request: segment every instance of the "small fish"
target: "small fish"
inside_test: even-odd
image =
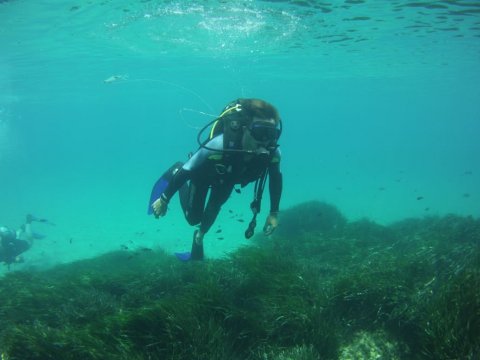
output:
[[[235,192],[239,194],[241,193],[241,190],[238,188],[234,188]]]
[[[122,250],[128,250],[129,249],[128,246],[124,245],[122,245],[120,246]]]
[[[469,198],[470,196],[470,194],[468,193],[464,193],[463,196],[465,198]]]
[[[421,200],[425,198],[422,196],[419,196],[415,199],[417,200]]]
[[[230,209],[230,210],[227,211],[232,214],[233,212],[234,211]]]
[[[115,82],[121,80],[125,80],[127,79],[127,75],[113,75],[103,80],[104,83],[110,83]]]
[[[242,219],[237,219],[237,221],[242,223],[245,221]]]
[[[224,237],[217,237],[218,240],[224,240]]]
[[[222,229],[218,229],[216,232],[217,234],[222,232]]]
[[[70,244],[72,244],[73,238],[70,238],[69,241]]]
[[[138,250],[145,252],[149,252],[153,251],[153,249],[146,247],[142,247]]]

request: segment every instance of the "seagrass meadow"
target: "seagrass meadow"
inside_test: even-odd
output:
[[[319,202],[307,202],[283,211],[281,225],[275,235],[268,239],[258,236],[250,246],[239,249],[227,258],[184,263],[160,251],[120,251],[42,271],[14,271],[0,279],[0,347],[3,360],[56,359],[283,359],[479,359],[480,352],[480,220],[470,217],[448,216],[405,219],[385,227],[368,220],[348,221],[334,206]]]

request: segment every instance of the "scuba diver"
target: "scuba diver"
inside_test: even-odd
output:
[[[282,175],[280,169],[280,150],[277,142],[282,132],[282,123],[276,108],[267,102],[260,99],[246,99],[242,98],[229,103],[224,109],[220,116],[201,129],[197,137],[200,147],[185,164],[178,162],[168,169],[156,183],[152,191],[149,207],[149,214],[154,214],[156,218],[162,217],[166,214],[169,202],[178,190],[183,212],[189,224],[199,226],[194,232],[191,252],[175,254],[181,260],[202,260],[204,256],[203,239],[213,224],[222,206],[230,196],[235,185],[245,186],[255,181],[254,198],[250,206],[253,213],[253,218],[244,234],[247,239],[253,235],[256,224],[256,216],[260,211],[261,199],[267,176],[269,180],[270,208],[263,230],[265,235],[270,235],[278,225],[279,206],[282,190]],[[210,132],[207,140],[201,141],[202,134],[211,126]]]
[[[34,239],[40,239],[44,237],[43,235],[32,232],[32,221],[49,223],[48,220],[38,218],[30,214],[27,214],[25,224],[21,226],[18,230],[14,231],[5,226],[0,226],[0,263],[2,262],[8,265],[9,268],[12,263],[18,263],[23,262],[23,258],[20,255],[26,251],[32,246]]]

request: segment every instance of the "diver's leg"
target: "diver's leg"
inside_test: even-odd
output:
[[[224,185],[212,187],[211,193],[208,200],[201,222],[200,226],[200,230],[201,234],[206,234],[213,224],[216,219],[221,207],[227,200],[231,194],[233,189],[233,184],[222,184]]]
[[[196,225],[200,223],[202,219],[205,206],[205,203],[209,187],[206,183],[195,181],[190,181],[188,188],[184,187],[181,188],[180,199],[181,205],[184,212],[185,217],[190,225]]]
[[[33,219],[33,217],[31,214],[27,214],[29,215],[26,215],[26,219],[24,227],[25,236],[25,240],[28,242],[29,246],[31,246],[33,242],[34,236],[31,223],[32,223]]]
[[[220,186],[213,186],[207,203],[199,229],[195,231],[192,244],[191,257],[192,260],[203,260],[204,256],[203,243],[203,238],[213,224],[222,206],[229,197],[233,189],[233,184],[229,185],[224,184]]]
[[[26,219],[25,224],[20,227],[16,232],[16,239],[24,241],[28,244],[29,248],[33,243],[33,241],[35,237],[35,235],[32,229],[32,222],[35,218],[32,215],[28,214],[27,216],[26,214]]]
[[[31,247],[31,243],[25,240],[21,240],[17,239],[14,244],[14,250],[13,254],[15,263],[16,262],[23,262],[23,258],[20,255],[26,251]]]

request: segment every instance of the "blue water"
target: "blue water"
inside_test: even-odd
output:
[[[48,235],[25,254],[27,266],[39,266],[74,260],[125,246],[160,247],[170,252],[188,249],[193,231],[184,221],[174,200],[165,219],[155,220],[145,215],[151,186],[164,170],[196,149],[197,130],[214,117],[228,102],[239,97],[260,97],[276,105],[285,123],[281,141],[284,182],[282,209],[313,198],[331,203],[351,220],[366,217],[385,225],[404,218],[453,213],[478,217],[480,213],[480,141],[480,6],[474,1],[434,1],[427,3],[376,1],[295,2],[281,1],[158,1],[136,2],[40,1],[0,1],[0,224],[16,227],[28,212],[51,219],[57,226],[38,224],[35,229]],[[243,237],[244,225],[228,216],[232,212],[248,221],[251,190],[246,188],[241,195],[234,194],[211,232],[222,227],[225,239],[206,238],[206,255],[219,256],[247,243]],[[118,81],[106,82],[111,76],[119,76]]]

